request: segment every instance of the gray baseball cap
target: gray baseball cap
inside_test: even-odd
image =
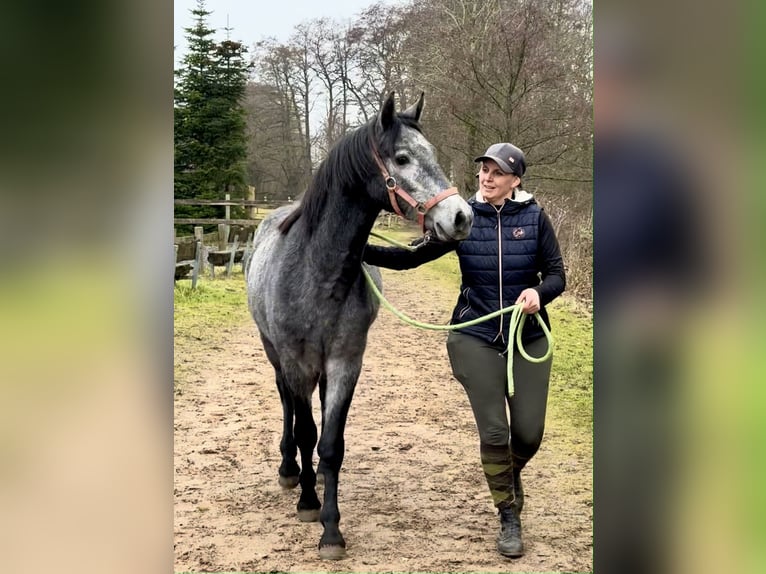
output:
[[[524,174],[526,167],[525,156],[521,149],[509,143],[498,143],[490,146],[482,156],[475,158],[474,162],[479,162],[489,158],[494,161],[499,165],[500,169],[506,173],[512,173],[520,177]]]

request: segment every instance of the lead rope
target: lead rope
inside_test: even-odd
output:
[[[512,305],[470,321],[457,324],[437,325],[421,322],[409,317],[391,305],[376,286],[367,269],[367,264],[362,264],[362,270],[370,288],[383,306],[404,322],[415,327],[430,330],[451,331],[475,325],[506,313],[511,313],[507,351],[507,376],[509,397],[514,395],[513,369],[513,340],[515,335],[518,350],[522,357],[531,363],[542,363],[550,358],[553,351],[554,341],[549,329],[538,313],[534,314],[545,335],[548,342],[547,352],[541,357],[532,357],[524,349],[521,338],[522,329],[528,315],[522,313],[520,305]],[[397,246],[413,251],[413,248],[371,231],[370,235],[380,238]]]

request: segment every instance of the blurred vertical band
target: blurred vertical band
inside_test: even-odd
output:
[[[172,294],[170,278],[172,197],[172,19],[170,3],[72,0],[66,3],[37,1],[7,4],[0,22],[3,86],[0,92],[0,230],[4,254],[0,272],[0,520],[3,572],[168,572],[172,567]]]
[[[756,5],[688,2],[600,3],[595,12],[595,183],[594,195],[595,391],[595,572],[686,572],[763,571],[763,442],[763,401],[763,270],[763,130],[755,138],[748,128],[763,127],[763,64],[746,67],[763,53],[749,41],[758,34]],[[754,115],[747,115],[745,84],[755,83]]]

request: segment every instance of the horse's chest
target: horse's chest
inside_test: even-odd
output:
[[[345,313],[343,309],[323,310],[317,307],[309,307],[298,311],[294,309],[287,312],[282,323],[285,329],[292,335],[297,335],[308,342],[327,342],[343,336],[348,327],[367,322],[367,318],[360,313]]]

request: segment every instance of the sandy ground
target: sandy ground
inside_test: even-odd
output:
[[[272,371],[245,309],[241,326],[227,330],[225,344],[189,350],[177,345],[184,367],[175,406],[175,571],[415,572],[420,571],[465,572],[575,572],[592,571],[592,452],[590,435],[571,427],[557,413],[552,395],[543,447],[522,474],[526,493],[523,521],[526,555],[512,561],[496,554],[494,539],[499,524],[479,465],[477,432],[462,387],[452,378],[442,332],[414,330],[383,309],[373,327],[346,429],[346,454],[339,485],[341,528],[347,543],[347,558],[333,562],[319,560],[317,548],[321,524],[298,522],[295,509],[299,491],[284,491],[277,485],[281,409]],[[456,294],[416,284],[417,274],[383,272],[387,298],[418,320],[446,324]],[[318,395],[314,398],[315,417],[318,422]]]

